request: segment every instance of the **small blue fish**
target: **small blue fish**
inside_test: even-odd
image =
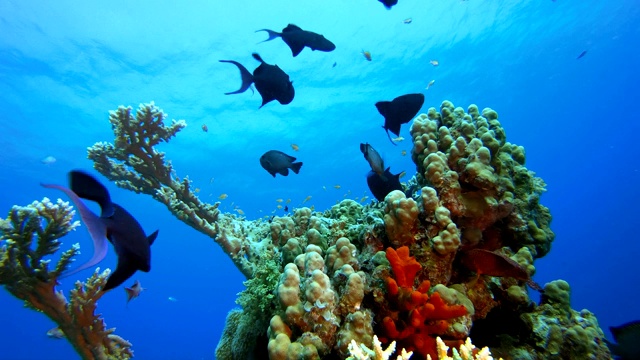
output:
[[[65,335],[61,329],[59,328],[61,327],[54,327],[46,332],[46,335],[50,338],[57,339],[61,339],[65,337]]]

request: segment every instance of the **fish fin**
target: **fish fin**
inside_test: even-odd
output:
[[[292,52],[293,57],[295,57],[304,49],[305,45],[303,44],[292,44],[290,43],[288,44]]]
[[[268,103],[276,99],[271,95],[267,95],[260,93],[262,98],[262,102],[259,108],[261,108]]]
[[[287,154],[282,153],[284,154],[282,155],[285,155],[290,162],[295,162],[297,158]]]
[[[256,32],[264,31],[267,32],[269,37],[267,39],[260,42],[259,43],[270,41],[275,39],[279,37],[281,37],[281,33],[267,29],[259,29],[261,30],[256,30]]]
[[[159,230],[157,230],[151,234],[147,237],[148,243],[149,241],[149,246],[153,245],[153,244],[157,237]]]
[[[241,88],[233,92],[228,92],[224,94],[226,95],[243,93],[250,87],[253,82],[253,75],[241,64],[235,61],[229,60],[219,60],[219,62],[231,63],[237,66],[240,71],[242,82]]]
[[[303,164],[302,162],[296,162],[291,164],[291,168],[294,173],[297,174],[299,173],[300,169]]]
[[[401,127],[401,123],[392,123],[389,127],[388,125],[388,130],[390,131],[397,136],[399,136],[400,131]]]
[[[531,279],[528,279],[526,282],[528,286],[535,290],[539,292],[543,292],[543,288],[537,283]]]
[[[91,175],[79,170],[73,170],[69,172],[69,187],[78,197],[97,202],[100,206],[101,210],[101,217],[107,218],[113,216],[115,210],[110,198],[107,188]]]
[[[283,176],[288,176],[289,173],[288,168],[283,168],[279,170],[278,173],[282,175]],[[274,176],[275,178],[275,175]]]
[[[107,291],[116,287],[120,285],[128,279],[135,273],[137,269],[134,265],[134,262],[129,259],[123,255],[118,256],[118,263],[115,270],[109,277],[105,285],[102,290]]]
[[[396,146],[398,145],[396,144],[395,143],[392,139],[389,133],[389,129],[383,126],[383,130],[384,128],[386,132],[391,143],[395,145]]]
[[[124,289],[126,293],[127,297],[127,303],[131,301],[133,299],[134,295],[135,294],[133,289],[131,288],[127,288],[125,287]]]
[[[284,32],[297,31],[304,31],[301,28],[293,24],[289,24],[283,29],[283,34]]]
[[[380,101],[375,104],[375,105],[377,109],[381,115],[386,116],[390,106],[391,106],[391,102],[389,101]]]
[[[43,187],[57,189],[63,191],[73,202],[83,222],[87,228],[90,236],[93,242],[93,254],[91,259],[75,269],[64,273],[61,278],[67,277],[97,264],[105,258],[108,247],[107,236],[106,238],[107,228],[103,219],[94,214],[74,192],[69,189],[59,185],[47,184],[41,184]]]
[[[258,53],[252,53],[252,57],[256,60],[262,63],[266,63],[264,61]]]

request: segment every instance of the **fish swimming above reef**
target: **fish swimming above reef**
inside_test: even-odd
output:
[[[283,105],[289,104],[293,100],[295,93],[292,83],[287,74],[276,65],[270,65],[264,62],[262,58],[256,53],[252,53],[253,58],[262,63],[251,73],[245,67],[236,61],[228,60],[218,60],[221,62],[231,63],[237,66],[241,74],[242,84],[239,90],[232,92],[225,93],[225,95],[244,93],[253,83],[263,99],[260,108],[271,101],[276,100]]]
[[[41,163],[46,165],[50,165],[54,164],[57,160],[55,157],[51,156],[48,156],[40,160]]]
[[[605,342],[612,354],[621,360],[635,360],[640,359],[640,321],[636,320],[637,321],[632,321],[619,326],[612,326],[609,328],[616,343],[613,343],[606,339],[604,339]]]
[[[369,164],[373,172],[380,176],[384,180],[386,180],[385,175],[384,161],[380,155],[370,144],[366,143],[360,143],[360,150],[363,154],[365,159]]]
[[[397,5],[398,1],[399,0],[377,0],[380,2],[388,9],[391,9],[392,6]]]
[[[268,32],[269,38],[261,42],[269,41],[280,37],[288,45],[292,52],[292,54],[295,58],[306,46],[313,51],[317,50],[325,52],[330,52],[335,50],[336,46],[322,35],[310,31],[304,30],[297,26],[289,23],[282,31],[281,33],[267,29],[260,29],[255,32],[263,31]]]
[[[107,189],[97,180],[85,172],[74,170],[69,173],[69,188],[52,184],[41,184],[46,188],[57,189],[64,192],[73,202],[93,241],[94,251],[91,259],[77,268],[64,274],[63,277],[67,277],[80,271],[91,267],[103,260],[107,252],[107,240],[112,243],[118,258],[118,262],[115,271],[111,273],[102,291],[107,291],[120,285],[129,278],[138,270],[149,273],[151,256],[150,248],[157,236],[158,230],[147,236],[138,222],[132,215],[119,205],[112,202]],[[93,213],[84,203],[81,199],[85,199],[97,202],[101,210],[100,216]]]
[[[137,279],[130,288],[125,287],[125,291],[127,296],[127,303],[128,303],[139,296],[141,292],[145,290],[146,289],[141,286],[141,284]]]
[[[533,290],[542,291],[540,285],[533,281],[523,267],[518,263],[505,255],[495,252],[483,249],[473,249],[462,253],[461,261],[464,266],[480,275],[485,275],[499,277],[511,277],[525,281]]]
[[[275,178],[277,172],[283,176],[288,176],[289,172],[288,169],[291,169],[294,173],[298,174],[303,163],[301,162],[295,162],[296,158],[286,154],[280,151],[274,150],[270,150],[263,154],[260,158],[260,162],[261,166]]]
[[[382,177],[373,171],[369,171],[367,175],[367,183],[369,188],[371,192],[378,201],[382,201],[389,193],[395,190],[403,190],[399,180],[401,174],[395,174],[395,175],[390,172],[390,168],[387,168],[384,172]]]
[[[381,101],[376,103],[375,105],[381,115],[385,118],[385,122],[383,126],[391,142],[395,145],[388,131],[390,131],[397,136],[399,136],[401,125],[409,122],[420,111],[425,99],[424,95],[420,93],[416,93],[414,94],[408,94],[397,97],[391,101]]]

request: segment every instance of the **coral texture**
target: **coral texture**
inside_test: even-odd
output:
[[[495,111],[470,105],[466,111],[445,100],[439,110],[434,108],[414,119],[410,129],[413,143],[412,155],[417,171],[403,192],[391,192],[383,202],[364,206],[348,198],[322,213],[306,207],[292,209],[292,215],[252,221],[218,211],[218,204],[207,204],[198,199],[187,178],[180,182],[171,165],[154,146],[167,141],[184,126],[183,121],[164,126],[165,115],[153,104],[141,105],[134,119],[129,108],[121,107],[109,116],[116,138],[115,144],[98,143],[88,151],[96,169],[123,187],[148,194],[165,204],[177,218],[215,239],[247,278],[247,288],[238,298],[243,310],[232,312],[217,353],[219,359],[247,358],[248,353],[273,359],[347,358],[352,340],[371,348],[375,332],[385,344],[394,341],[414,351],[413,359],[423,359],[438,352],[437,336],[456,347],[471,334],[477,344],[494,348],[492,341],[501,333],[505,308],[523,324],[521,334],[510,344],[496,344],[504,358],[536,358],[525,352],[542,349],[532,347],[544,326],[523,325],[544,323],[549,302],[535,305],[528,298],[526,284],[535,273],[534,261],[549,252],[554,238],[549,210],[539,202],[546,184],[525,166],[524,148],[509,143]],[[558,338],[560,350],[575,347],[575,341],[593,336],[593,348],[588,348],[594,359],[608,359],[607,347],[595,341],[598,331],[578,331],[573,322],[560,325],[567,336]],[[252,338],[248,346],[234,346],[231,337]],[[498,266],[496,256],[490,263],[487,251],[499,257],[511,267]],[[253,331],[245,324],[255,324],[261,330]],[[589,317],[590,328],[600,330]]]
[[[99,268],[85,283],[77,281],[68,301],[61,291],[55,289],[57,281],[79,252],[79,245],[73,245],[71,249],[62,253],[54,269],[49,269],[50,259],[45,259],[61,249],[59,239],[79,226],[79,222],[71,221],[75,213],[69,204],[60,200],[55,204],[46,198],[24,207],[14,206],[6,219],[0,219],[0,239],[6,242],[0,249],[0,283],[14,296],[24,302],[25,306],[43,313],[56,323],[67,339],[83,359],[128,359],[134,356],[130,343],[113,333],[115,329],[108,329],[100,316],[96,314],[97,300],[104,294],[100,290],[105,284],[110,271],[99,272]]]

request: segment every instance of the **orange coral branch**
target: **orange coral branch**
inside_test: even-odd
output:
[[[415,290],[413,286],[417,272],[421,269],[421,265],[414,258],[409,255],[409,248],[405,246],[396,250],[388,248],[386,253],[396,279],[388,278],[387,283],[388,290],[387,295],[391,308],[388,315],[383,318],[382,325],[385,340],[396,340],[400,346],[412,351],[425,357],[429,355],[433,358],[437,358],[437,350],[436,337],[445,333],[450,326],[448,320],[468,314],[467,309],[462,305],[448,305],[442,298],[439,293],[435,292],[429,296],[430,281],[423,281]]]

